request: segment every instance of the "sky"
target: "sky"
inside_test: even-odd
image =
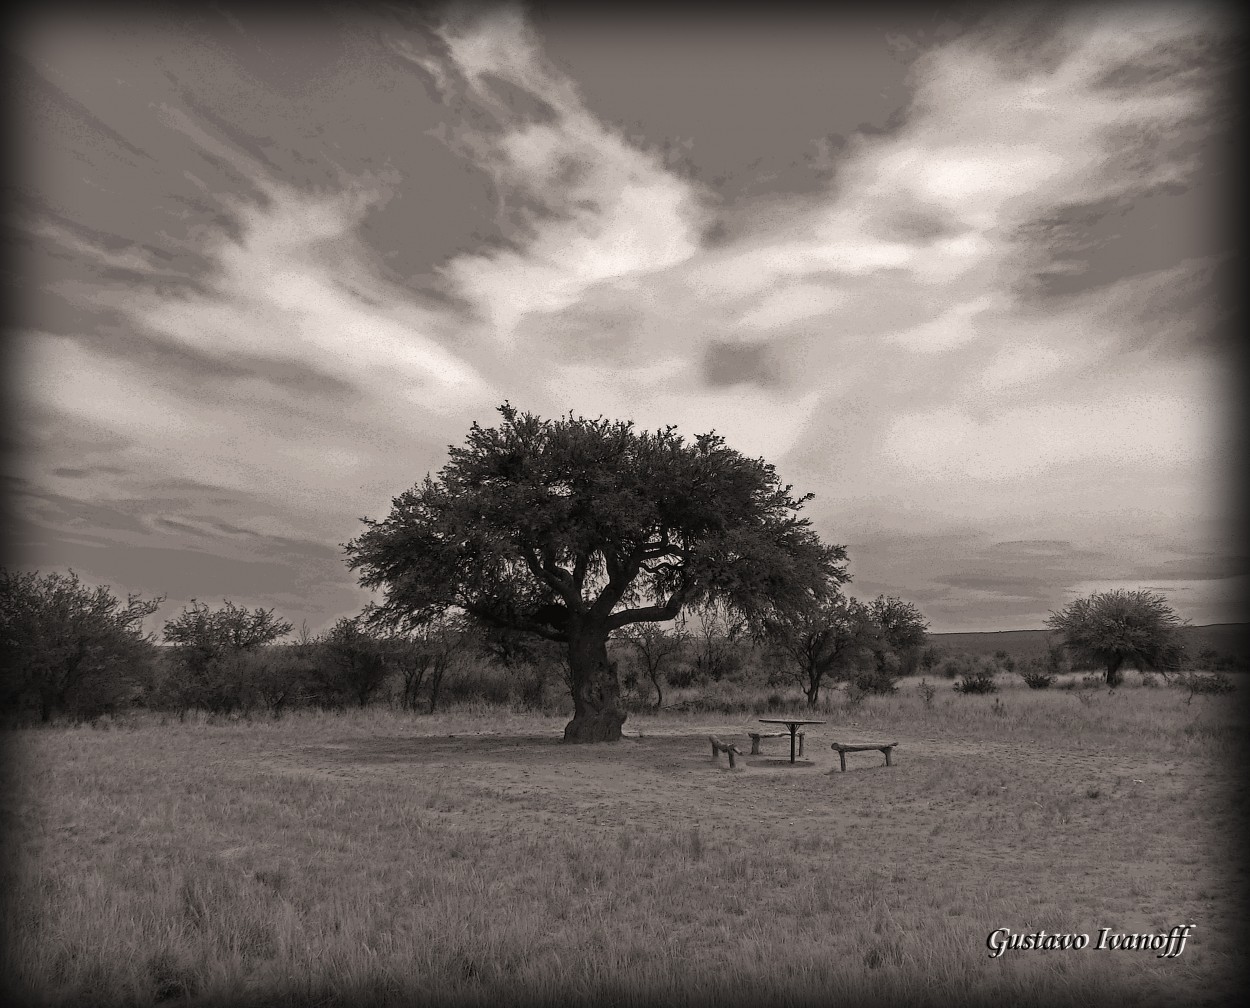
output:
[[[1247,580],[1232,474],[1239,456],[1232,213],[1238,166],[1232,76],[1244,67],[1244,36],[1215,5],[1075,5],[1070,8],[870,7],[868,13],[611,13],[497,6],[409,12],[397,6],[309,5],[297,13],[216,4],[194,13],[30,13],[6,43],[17,137],[11,214],[15,463],[6,477],[14,511],[13,563],[165,599],[158,619],[172,619],[191,598],[267,607],[316,633],[368,602],[340,549],[399,494],[441,467],[474,421],[494,425],[501,402],[547,417],[572,412],[721,435],[740,452],[767,458],[800,494],[822,539],[848,546],[854,596],[895,595],[917,604],[935,632],[1038,628],[1070,599],[1109,587],[1154,588],[1195,624],[1240,621]]]

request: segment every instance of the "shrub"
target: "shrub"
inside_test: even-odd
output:
[[[887,695],[897,691],[897,675],[890,663],[886,663],[875,667],[862,669],[853,673],[849,678],[849,682],[866,694]]]
[[[536,698],[535,677],[529,676],[530,682],[520,681],[521,677],[515,671],[482,663],[464,662],[448,680],[442,691],[444,698],[449,702],[463,702],[478,700],[494,704],[503,704],[511,701],[522,705]]]
[[[1037,669],[1030,669],[1020,673],[1021,677],[1030,689],[1040,689],[1049,688],[1055,681],[1056,676]]]
[[[1158,688],[1158,679],[1153,673],[1144,673],[1141,677],[1141,686],[1149,688]]]
[[[1189,690],[1190,696],[1197,695],[1219,695],[1233,692],[1236,686],[1227,675],[1220,673],[1208,674],[1190,673],[1176,678],[1176,685],[1180,688]]]
[[[931,707],[937,691],[936,687],[928,683],[926,679],[922,679],[916,690],[921,698],[926,708]]]
[[[1045,659],[1045,664],[1048,671],[1054,674],[1059,674],[1068,670],[1069,664],[1064,647],[1052,641],[1047,644],[1047,653]]]
[[[987,670],[983,669],[977,671],[965,673],[960,682],[955,684],[953,688],[957,692],[967,695],[976,694],[990,694],[998,691],[998,687],[994,679],[994,673]]]
[[[13,572],[0,568],[0,710],[21,720],[29,713],[49,722],[53,714],[67,713],[77,718],[92,718],[128,705],[151,678],[155,659],[151,636],[143,633],[143,621],[157,610],[163,598],[144,601],[132,594],[124,604],[105,586],[85,586],[74,572],[46,574]]]
[[[851,713],[857,712],[862,706],[868,694],[863,690],[853,681],[846,683],[845,690],[845,709]]]

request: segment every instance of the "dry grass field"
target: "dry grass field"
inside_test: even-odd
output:
[[[709,731],[737,740],[746,753],[756,715],[631,715],[622,743],[570,748],[558,743],[563,720],[470,705],[433,716],[405,716],[385,710],[241,722],[144,718],[11,734],[7,820],[17,824],[7,870],[8,977],[21,1001],[46,1004],[639,1004],[1198,1005],[1232,1001],[1245,953],[1239,921],[1245,878],[1237,843],[1246,795],[1240,745],[1246,728],[1238,695],[1184,699],[1177,690],[1133,688],[1088,693],[1010,689],[991,697],[957,697],[946,682],[930,707],[909,682],[898,697],[870,699],[853,712],[834,704],[824,725],[809,727],[806,764],[788,766],[788,741],[774,738],[733,772],[710,757]],[[1196,926],[1179,958],[1144,950],[1012,951],[992,960],[985,939],[994,928],[1059,933],[1162,932],[1182,923]],[[892,768],[876,752],[852,755],[843,775],[829,741],[898,741]]]

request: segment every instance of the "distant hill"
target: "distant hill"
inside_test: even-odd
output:
[[[1045,656],[1048,643],[1052,638],[1051,632],[1044,630],[1018,630],[1014,631],[930,634],[930,643],[950,654],[992,655],[1001,650],[1018,659]],[[1186,627],[1182,631],[1189,654],[1196,657],[1203,648],[1211,648],[1236,660],[1238,665],[1250,667],[1250,623],[1233,623]]]

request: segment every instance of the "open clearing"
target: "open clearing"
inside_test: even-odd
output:
[[[767,739],[763,755],[713,763],[706,735],[713,732],[747,750],[755,715],[632,715],[619,744],[561,746],[563,719],[472,706],[425,718],[382,710],[240,723],[138,719],[109,729],[65,728],[15,733],[17,783],[7,789],[19,858],[9,864],[10,976],[45,1003],[593,1003],[1222,1004],[1232,1000],[1242,963],[1240,904],[1245,878],[1237,843],[1246,794],[1240,757],[1245,726],[1236,695],[1183,702],[1175,690],[1127,689],[1079,702],[1073,693],[1009,691],[996,698],[940,698],[928,709],[910,692],[823,715],[830,723],[807,727],[807,765],[788,766],[788,739]],[[1156,952],[1094,950],[1099,930],[1158,933],[1186,923],[1196,927],[1180,958],[1159,959]],[[1016,932],[1089,933],[1090,949],[1010,952],[991,960],[985,939],[1000,926]],[[876,752],[851,754],[843,775],[829,741],[898,741],[891,769]]]

